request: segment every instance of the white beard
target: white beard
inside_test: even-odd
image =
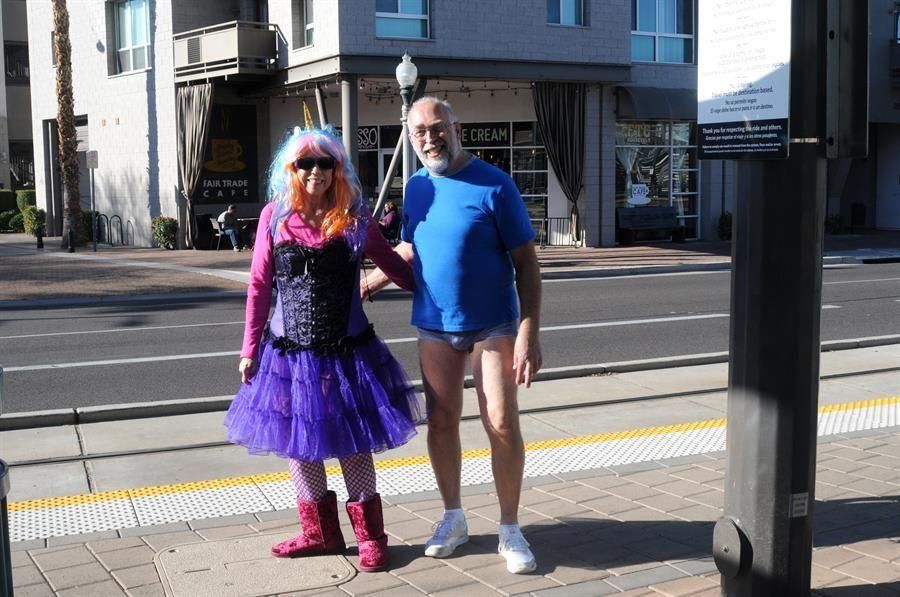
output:
[[[414,148],[419,159],[432,174],[441,175],[448,171],[456,156],[456,152],[453,152],[449,146],[445,145],[444,149],[438,157],[429,157],[425,148],[420,149],[417,147]],[[432,149],[429,145],[428,150]]]

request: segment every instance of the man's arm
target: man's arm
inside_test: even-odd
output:
[[[541,275],[533,241],[529,241],[510,251],[516,274],[516,285],[520,305],[521,319],[515,345],[514,360],[513,364],[516,371],[516,384],[524,383],[527,388],[543,364],[539,340],[541,297]]]
[[[377,268],[360,280],[360,295],[361,299],[366,300],[390,283],[389,279],[381,270]],[[400,242],[393,250],[408,263],[412,264],[413,256],[413,251],[412,244],[407,242]]]

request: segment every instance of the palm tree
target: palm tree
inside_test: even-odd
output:
[[[72,81],[71,46],[69,35],[69,18],[65,0],[52,0],[52,5],[54,28],[54,48],[57,60],[56,73],[57,115],[59,142],[59,161],[62,172],[63,190],[63,226],[62,247],[68,247],[68,231],[72,230],[77,243],[80,215],[79,170],[77,152],[77,140],[74,113],[74,105]]]

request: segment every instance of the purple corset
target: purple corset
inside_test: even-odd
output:
[[[290,242],[277,243],[274,248],[274,261],[276,273],[276,283],[280,298],[283,321],[283,336],[274,340],[274,345],[281,350],[313,349],[319,352],[342,352],[349,348],[347,336],[353,298],[358,286],[357,277],[358,261],[342,238],[336,238],[319,247],[309,247]]]

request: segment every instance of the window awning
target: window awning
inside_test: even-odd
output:
[[[697,120],[697,95],[695,89],[677,88],[633,87],[616,86],[616,113],[618,118],[625,119],[682,120]]]

